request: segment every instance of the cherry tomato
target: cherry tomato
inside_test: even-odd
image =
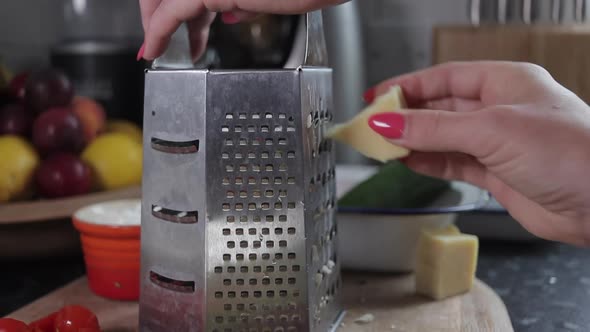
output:
[[[0,332],[27,332],[29,329],[27,325],[23,322],[15,319],[9,318],[0,318]]]
[[[87,308],[77,305],[69,305],[71,306],[66,306],[59,310],[55,318],[54,327],[55,331],[64,332],[77,332],[81,331],[96,332],[100,331],[98,320],[95,314]]]
[[[54,322],[57,315],[57,311],[45,317],[32,322],[29,325],[33,332],[54,332]]]

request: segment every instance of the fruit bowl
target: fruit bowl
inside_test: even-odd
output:
[[[132,186],[123,189],[99,192],[60,199],[53,199],[4,203],[0,204],[0,260],[22,259],[72,255],[81,253],[79,235],[72,224],[71,217],[78,209],[92,204],[119,199],[132,199],[141,197],[141,188],[137,186]]]

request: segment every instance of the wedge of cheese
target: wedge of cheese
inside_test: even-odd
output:
[[[399,86],[393,86],[387,93],[380,96],[369,106],[348,122],[334,126],[327,134],[327,136],[350,146],[365,156],[383,163],[404,157],[409,154],[409,150],[398,146],[393,145],[387,141],[380,135],[374,132],[368,125],[368,119],[373,115],[377,113],[394,112],[406,106],[402,91]]]
[[[417,293],[439,300],[467,292],[471,289],[474,281],[478,254],[478,239],[475,235],[462,234],[456,226],[452,225],[440,229],[430,228],[423,229],[419,239],[417,251],[417,260],[415,270],[415,281]]]

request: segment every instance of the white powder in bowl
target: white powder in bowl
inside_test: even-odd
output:
[[[141,199],[130,199],[128,200],[122,200],[110,201],[96,204],[85,207],[79,210],[75,214],[75,218],[83,222],[92,224],[116,226],[139,226],[141,223]]]

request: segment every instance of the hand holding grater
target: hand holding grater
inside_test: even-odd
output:
[[[336,250],[337,228],[335,221],[335,163],[333,142],[323,137],[332,119],[332,71],[328,68],[321,11],[305,14],[305,55],[300,66],[274,70],[197,70],[190,65],[185,26],[176,33],[166,54],[154,62],[154,68],[146,72],[145,80],[143,197],[142,201],[140,331],[153,332],[167,331],[268,332],[327,331],[336,329],[343,314],[340,305],[340,266]]]

